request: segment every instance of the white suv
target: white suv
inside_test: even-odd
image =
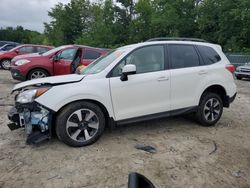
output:
[[[233,76],[234,66],[230,64],[219,45],[193,40],[170,40],[162,41],[152,40],[152,41],[125,46],[114,50],[107,55],[96,60],[79,74],[52,77],[28,81],[16,85],[12,91],[20,91],[16,98],[16,105],[9,113],[9,119],[14,122],[8,125],[12,130],[24,126],[28,135],[27,143],[35,143],[50,138],[54,129],[59,139],[71,146],[83,146],[94,143],[102,134],[105,127],[110,126],[188,113],[194,113],[197,120],[201,125],[208,126],[214,125],[220,118],[224,107],[228,107],[236,95],[236,87]]]

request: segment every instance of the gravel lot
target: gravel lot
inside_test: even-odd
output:
[[[135,171],[143,174],[150,179],[158,188],[173,187],[186,187],[190,188],[207,187],[250,187],[250,89],[250,81],[237,81],[238,89],[238,94],[236,99],[230,109],[225,109],[222,117],[215,127],[208,128],[199,126],[191,120],[183,117],[178,117],[158,120],[119,127],[112,131],[106,131],[99,141],[95,144],[87,147],[77,148],[72,148],[60,142],[55,138],[48,142],[39,146],[31,146],[25,144],[25,135],[22,129],[16,130],[11,132],[6,125],[8,121],[7,118],[7,113],[13,103],[13,96],[10,96],[11,89],[16,82],[12,80],[10,73],[0,69],[0,187],[47,187],[89,187],[93,188],[118,187],[127,187],[127,177],[129,172]],[[133,148],[137,144],[148,144],[157,148],[157,153],[152,154]],[[217,150],[214,149],[216,144]]]

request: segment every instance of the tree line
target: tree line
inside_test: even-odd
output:
[[[116,3],[111,0],[101,0],[97,1],[81,0],[72,0],[67,4],[59,3],[48,11],[48,15],[51,17],[52,21],[48,23],[44,23],[45,29],[42,39],[42,43],[49,43],[57,46],[59,45],[75,43],[101,47],[113,48],[127,44],[145,41],[150,38],[159,37],[184,37],[201,38],[211,42],[221,44],[225,52],[245,52],[250,53],[250,0],[116,0]]]
[[[32,31],[27,29],[25,29],[21,26],[17,26],[16,28],[10,27],[4,28],[0,28],[0,40],[8,41],[12,41],[25,44],[25,43],[36,44],[44,44],[49,43],[46,39],[45,35],[40,33],[36,31]]]

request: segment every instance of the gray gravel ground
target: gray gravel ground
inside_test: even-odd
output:
[[[143,174],[150,179],[158,188],[177,187],[186,187],[190,188],[209,187],[239,187],[246,188],[250,186],[250,81],[237,81],[238,89],[238,96],[230,109],[225,109],[222,117],[215,127],[202,127],[198,125],[193,121],[184,117],[178,117],[158,120],[135,124],[119,127],[112,131],[106,131],[99,141],[95,144],[87,147],[77,148],[71,148],[60,142],[55,138],[39,147],[26,145],[24,131],[20,129],[11,132],[7,127],[7,113],[13,103],[13,96],[10,95],[11,90],[16,81],[13,81],[8,71],[0,70],[0,187],[40,187],[76,187],[107,188],[127,187],[127,177],[129,172],[135,171]],[[157,148],[157,153],[151,154],[144,151],[135,149],[135,144],[148,144]],[[218,147],[215,152],[215,145]]]

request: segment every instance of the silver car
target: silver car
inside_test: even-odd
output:
[[[236,78],[240,80],[243,78],[250,78],[250,62],[249,62],[247,63],[246,63],[242,66],[238,66],[236,69],[235,74]]]

